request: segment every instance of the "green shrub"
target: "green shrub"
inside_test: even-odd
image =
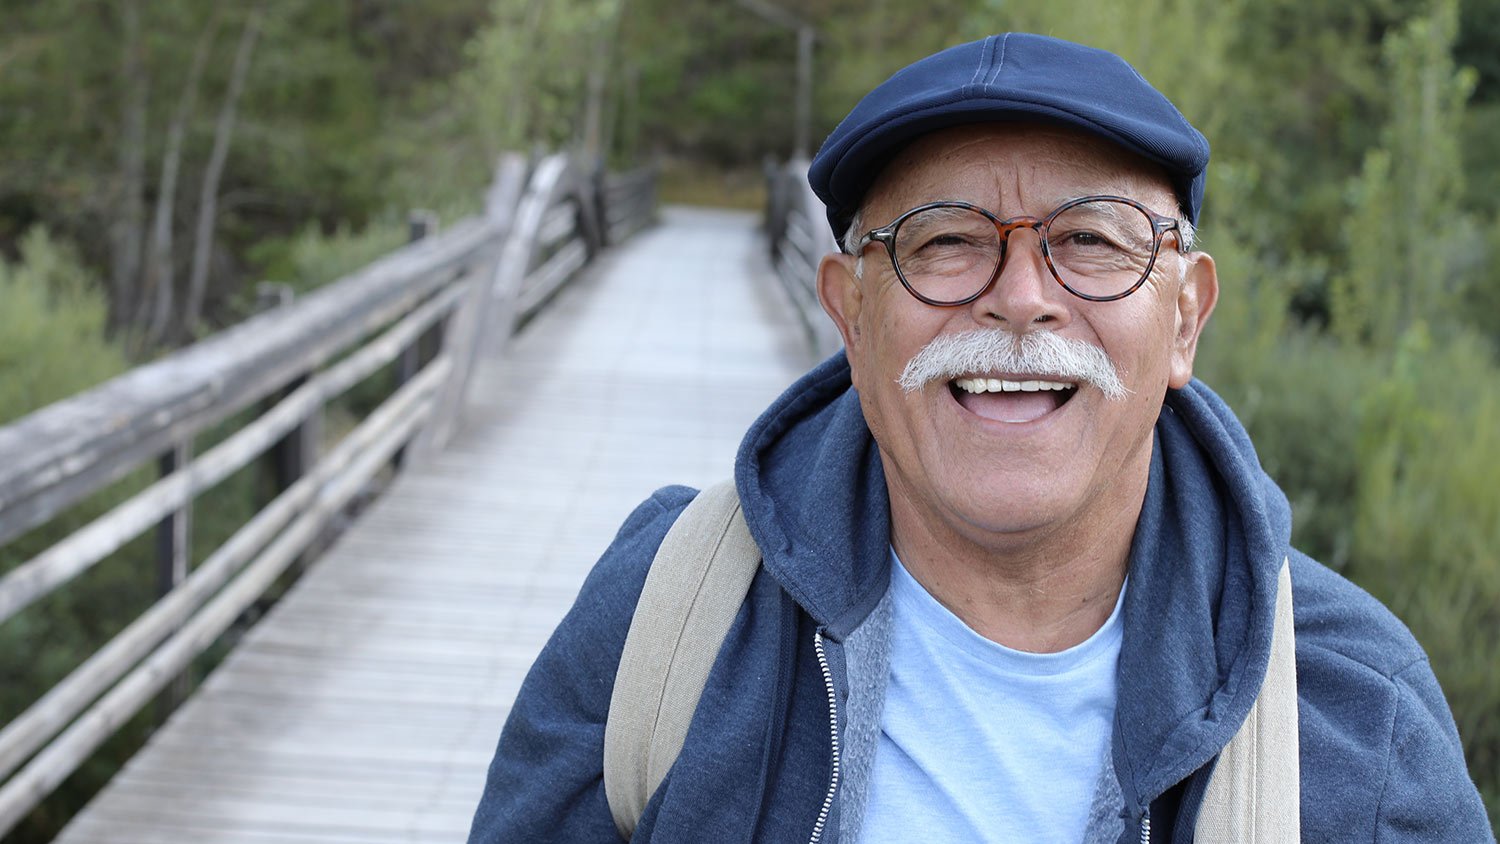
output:
[[[362,267],[406,242],[408,235],[406,222],[389,215],[357,231],[347,226],[340,226],[330,233],[325,233],[313,222],[294,235],[263,241],[252,249],[252,258],[261,268],[262,278],[287,284],[298,294],[308,292]]]
[[[1473,775],[1492,800],[1500,794],[1500,662],[1500,488],[1495,481],[1500,465],[1500,373],[1482,340],[1460,332],[1434,339],[1420,323],[1404,335],[1386,371],[1360,405],[1360,477],[1349,574],[1402,617],[1424,645],[1453,708]]]
[[[0,259],[0,425],[10,421],[96,384],[124,371],[129,366],[122,350],[105,340],[106,300],[95,288],[75,251],[54,239],[42,228],[33,228],[20,239],[20,259],[13,264]]]

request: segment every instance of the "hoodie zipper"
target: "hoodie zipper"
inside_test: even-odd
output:
[[[1151,826],[1150,811],[1148,806],[1142,817],[1140,827],[1140,836],[1139,840],[1140,844],[1150,844],[1151,836]]]
[[[816,631],[814,641],[815,649],[827,692],[829,708],[832,763],[830,783],[811,836],[809,844],[818,844],[821,840],[826,826],[840,778],[840,753],[838,727],[838,714],[834,683],[825,652],[821,631]]]

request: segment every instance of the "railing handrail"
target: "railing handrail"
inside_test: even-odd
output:
[[[141,365],[103,384],[39,410],[0,429],[0,543],[4,543],[165,450],[169,441],[203,430],[272,392],[300,372],[315,367],[385,316],[452,279],[448,273],[461,271],[501,234],[505,222],[491,217],[468,218],[439,236],[410,244],[358,271],[307,295],[291,306],[263,313],[152,363]]]
[[[457,424],[476,359],[492,348],[485,338],[510,335],[522,313],[535,310],[607,244],[644,223],[654,207],[654,170],[609,177],[560,155],[544,158],[530,169],[515,155],[503,157],[482,213],[410,244],[304,297],[0,428],[0,546],[164,454],[175,456],[163,478],[0,578],[0,622],[56,589],[163,520],[184,524],[195,497],[301,429],[314,424],[326,403],[389,363],[403,361],[399,387],[326,454],[312,459],[273,499],[189,574],[184,564],[163,597],[0,732],[0,836],[5,833],[217,637],[325,531],[333,518],[395,455],[440,448]],[[211,449],[193,458],[194,436],[258,401],[273,405]],[[422,352],[423,339],[435,337],[438,349]]]

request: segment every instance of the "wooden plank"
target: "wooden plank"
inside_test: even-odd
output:
[[[295,743],[309,752],[322,748],[377,742],[383,754],[398,748],[409,751],[428,752],[435,747],[467,746],[472,750],[489,751],[488,743],[477,740],[495,735],[491,725],[432,718],[394,718],[380,723],[352,716],[347,708],[323,711],[315,715],[299,712],[291,719],[282,712],[254,706],[229,707],[219,700],[213,707],[200,708],[195,717],[183,719],[172,728],[184,736],[206,738],[229,742],[242,739],[250,744],[266,732],[275,731],[280,740]],[[473,753],[470,758],[483,759],[485,752]]]
[[[405,842],[413,840],[461,841],[467,834],[467,823],[461,825],[433,812],[418,814],[370,810],[338,810],[324,807],[313,813],[304,807],[283,808],[274,804],[239,804],[219,801],[190,805],[183,801],[167,798],[128,807],[113,815],[106,824],[83,823],[78,834],[117,844],[121,841],[207,844],[211,842],[241,840],[239,830],[266,836],[280,836],[289,840],[383,842]]]
[[[377,741],[358,741],[333,745],[311,746],[304,742],[287,740],[278,733],[251,736],[184,732],[164,734],[160,740],[141,752],[175,751],[184,770],[194,770],[215,762],[247,770],[258,754],[308,765],[328,765],[367,766],[409,771],[414,779],[422,770],[433,771],[482,772],[492,757],[495,743],[489,742],[460,750],[433,746],[387,746]],[[126,771],[116,778],[117,782],[127,782],[130,774]],[[106,810],[112,812],[117,809],[112,799]],[[500,734],[498,724],[493,735]]]
[[[139,796],[157,800],[176,792],[180,799],[191,800],[220,796],[233,801],[265,800],[277,805],[314,807],[326,805],[354,808],[374,805],[399,808],[403,812],[419,811],[435,806],[445,813],[471,811],[477,795],[472,788],[449,785],[432,788],[397,777],[384,781],[355,781],[290,772],[267,776],[235,770],[219,771],[190,771],[153,770],[134,772],[129,781],[121,784],[120,793],[134,801]]]
[[[495,745],[493,739],[485,744],[485,751],[460,756],[436,751],[421,756],[365,753],[330,753],[298,747],[271,740],[261,743],[236,742],[212,739],[192,741],[166,734],[135,760],[83,814],[112,814],[116,804],[112,791],[130,778],[135,770],[160,770],[173,772],[172,776],[196,777],[211,769],[239,771],[248,775],[274,778],[317,777],[356,784],[400,781],[410,787],[418,783],[444,780],[475,788],[477,793]],[[205,764],[206,754],[223,753],[224,765]],[[499,708],[493,716],[503,721],[507,709]],[[493,735],[499,737],[498,721]]]

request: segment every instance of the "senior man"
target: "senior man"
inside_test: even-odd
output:
[[[687,842],[1079,842],[1226,840],[1493,841],[1447,705],[1418,643],[1370,596],[1290,547],[1290,511],[1228,407],[1191,375],[1197,341],[1219,295],[1214,260],[1192,246],[1210,152],[1206,141],[1161,94],[1117,56],[1050,38],[1012,33],[949,49],[911,65],[867,95],[824,143],[808,174],[844,250],[821,261],[817,290],[846,347],[792,386],[749,430],[737,460],[734,488],[762,561],[722,640],[671,642],[717,653],[681,745],[640,813],[623,822],[604,781],[605,732],[623,646],[654,556],[695,492],[679,487],[661,489],[628,519],[527,678],[504,729],[470,842],[620,840]]]

